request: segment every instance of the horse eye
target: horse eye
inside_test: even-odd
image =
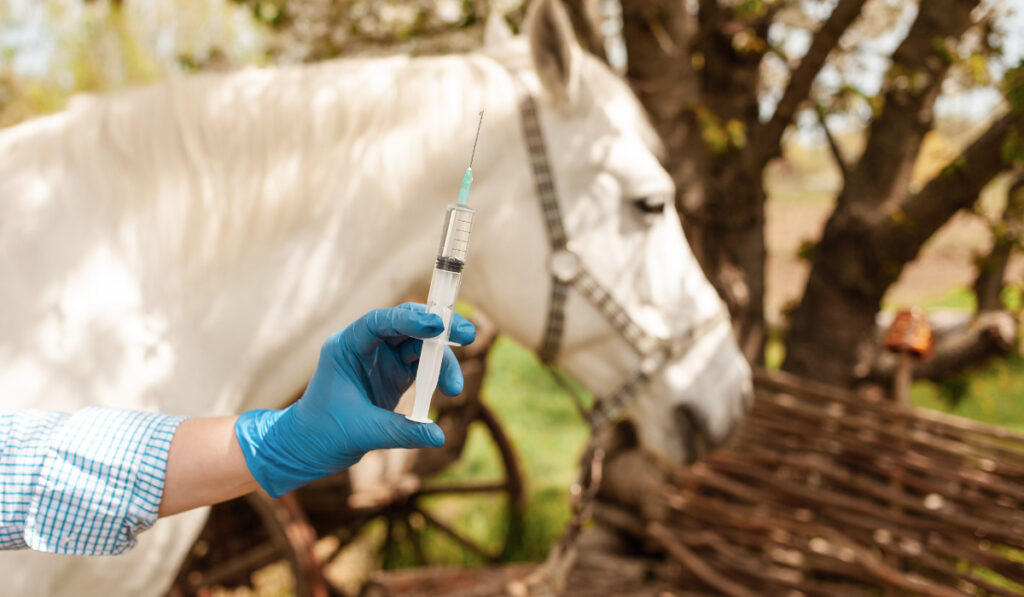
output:
[[[658,197],[643,197],[632,200],[632,204],[643,214],[655,215],[664,213],[666,204],[665,199]]]

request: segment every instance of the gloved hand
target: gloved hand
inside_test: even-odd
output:
[[[426,312],[424,305],[408,303],[397,307],[372,311],[329,338],[322,346],[318,364],[309,385],[300,400],[283,410],[255,410],[242,413],[235,425],[235,431],[250,471],[260,485],[272,496],[277,497],[307,483],[353,465],[367,452],[373,449],[439,447],[444,444],[444,434],[436,424],[415,423],[392,411],[403,393],[414,381],[422,343],[418,338],[435,337],[444,330],[441,317]],[[460,367],[450,348],[446,346],[438,386],[443,393],[452,396],[462,391],[463,381]],[[471,343],[475,337],[475,327],[457,313],[452,322],[451,341],[461,344]]]

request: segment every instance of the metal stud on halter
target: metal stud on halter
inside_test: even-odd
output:
[[[451,324],[455,309],[470,238],[475,211],[468,206],[471,183],[473,179],[472,165],[482,122],[483,110],[479,114],[478,126],[468,167],[464,175],[456,204],[449,205],[446,210],[443,228],[427,301],[427,311],[441,317],[444,324],[444,331],[436,337],[423,340],[415,384],[415,398],[412,413],[406,417],[414,422],[427,423],[431,421],[428,417],[431,398],[437,385],[445,347],[449,342]]]

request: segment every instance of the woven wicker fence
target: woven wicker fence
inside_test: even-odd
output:
[[[760,372],[757,376],[757,399],[734,444],[688,470],[674,468],[660,497],[668,514],[658,521],[644,520],[636,513],[599,507],[597,518],[657,546],[679,565],[675,584],[690,594],[745,596],[778,595],[1024,595],[1024,437],[1000,428],[887,402],[869,402],[849,392],[780,374]]]

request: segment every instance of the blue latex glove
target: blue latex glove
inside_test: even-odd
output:
[[[426,312],[424,305],[409,303],[397,307],[372,311],[329,338],[322,347],[317,367],[302,397],[285,410],[256,410],[243,413],[236,422],[235,431],[249,469],[259,484],[271,495],[277,497],[310,482],[351,466],[372,449],[438,447],[444,444],[444,434],[436,424],[415,423],[392,411],[415,378],[422,342],[416,338],[435,337],[443,331],[442,318]],[[452,396],[462,392],[463,380],[459,365],[450,348],[446,347],[438,385],[443,393]],[[456,313],[452,323],[451,341],[461,344],[471,343],[475,337],[475,326]]]

